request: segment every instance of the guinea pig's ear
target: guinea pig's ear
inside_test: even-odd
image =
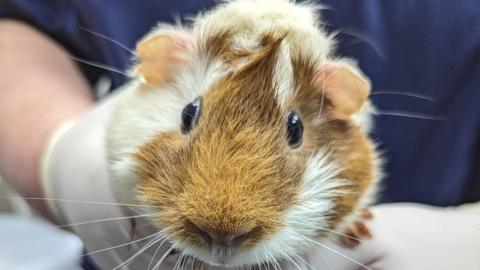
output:
[[[322,90],[325,96],[330,101],[330,106],[329,111],[333,117],[345,120],[349,119],[351,115],[359,111],[365,102],[370,92],[371,87],[370,82],[357,68],[342,62],[332,62],[324,63],[320,71],[316,72],[314,81],[318,88]]]
[[[147,85],[160,85],[171,82],[176,71],[177,71],[188,62],[191,57],[194,45],[193,39],[190,33],[183,32],[174,30],[157,34],[151,34],[139,42],[136,47],[137,55],[139,59],[139,63],[135,68],[134,73],[142,78]]]

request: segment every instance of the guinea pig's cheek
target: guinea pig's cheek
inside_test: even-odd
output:
[[[141,203],[151,205],[159,214],[154,220],[163,227],[171,226],[177,224],[179,219],[177,199],[183,190],[182,182],[178,180],[182,176],[178,174],[182,170],[175,161],[178,151],[183,143],[183,139],[177,130],[171,132],[162,134],[141,148],[135,155],[139,180],[136,187],[136,196]]]
[[[338,174],[338,167],[330,158],[327,151],[319,151],[307,160],[307,165],[297,188],[296,200],[289,204],[280,217],[281,225],[273,227],[258,244],[254,246],[249,250],[245,250],[245,258],[250,258],[258,256],[259,260],[271,260],[272,257],[279,258],[284,257],[292,251],[303,251],[311,246],[309,239],[315,241],[322,228],[329,228],[328,217],[331,213],[335,211],[335,189],[345,183],[341,180],[336,178]],[[267,249],[270,253],[265,253]]]

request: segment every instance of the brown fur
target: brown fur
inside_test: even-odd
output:
[[[279,41],[260,52],[256,58],[239,71],[231,74],[217,83],[203,98],[202,115],[196,128],[190,135],[184,137],[178,132],[162,135],[143,147],[137,154],[141,172],[144,179],[140,185],[139,190],[143,199],[153,203],[163,210],[173,214],[159,218],[158,222],[163,225],[179,224],[172,232],[182,230],[181,226],[189,219],[196,223],[200,223],[219,234],[226,234],[253,229],[257,230],[244,245],[248,246],[276,230],[282,225],[280,215],[290,205],[294,203],[301,174],[298,164],[287,159],[287,148],[284,137],[284,119],[276,100],[272,82],[262,78],[272,78]],[[178,236],[184,240],[201,244],[197,235],[193,235],[188,230]]]
[[[207,40],[207,46],[215,57],[223,57],[227,62],[234,63],[240,57],[247,56],[251,58],[245,66],[233,71],[210,88],[202,98],[202,112],[198,123],[190,134],[182,135],[179,130],[161,134],[141,148],[135,155],[139,165],[138,171],[142,179],[138,184],[138,193],[141,200],[155,205],[164,215],[154,220],[177,239],[198,246],[204,245],[200,238],[187,226],[190,221],[204,226],[220,235],[252,230],[253,234],[240,248],[249,247],[277,231],[283,226],[282,216],[287,209],[296,204],[307,159],[321,148],[327,146],[332,152],[331,158],[344,168],[338,177],[352,181],[352,185],[343,188],[350,193],[336,199],[335,213],[328,217],[334,229],[348,213],[352,212],[373,177],[372,149],[364,133],[349,120],[337,120],[331,115],[332,103],[312,80],[317,67],[305,59],[293,59],[294,64],[296,93],[288,103],[288,108],[294,109],[300,116],[305,126],[304,141],[300,149],[291,149],[286,142],[286,109],[278,103],[273,82],[274,70],[282,38],[277,35],[266,35],[262,47],[256,52],[236,52],[229,49],[228,34]],[[315,121],[320,114],[327,120],[323,122]]]

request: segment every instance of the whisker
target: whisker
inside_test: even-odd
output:
[[[272,264],[275,270],[281,270],[281,268],[279,264],[278,265],[278,260],[274,257],[272,253],[268,252],[265,244],[263,244],[264,249],[266,254],[267,254],[267,258],[269,255],[272,259]]]
[[[387,58],[386,55],[382,49],[372,40],[365,35],[356,31],[352,30],[344,29],[339,29],[338,32],[354,37],[364,42],[370,46],[380,58],[383,62],[387,62]]]
[[[182,269],[186,269],[186,268],[189,264],[190,262],[191,264],[191,256],[187,255],[184,263],[182,266]]]
[[[98,33],[83,27],[77,27],[81,30],[89,33],[96,36],[107,40],[115,44],[124,49],[130,53],[134,56],[136,56],[136,52],[124,45],[118,41],[105,35]]]
[[[193,269],[193,265],[194,261],[192,257],[193,256],[187,256],[187,258],[184,268],[185,270],[187,266],[190,265],[191,267],[191,269]]]
[[[302,257],[297,254],[297,253],[292,251],[287,245],[283,244],[284,247],[288,249],[291,254],[297,258],[302,264],[306,265],[311,268],[315,270],[315,267],[314,267],[303,259]]]
[[[296,267],[300,270],[302,270],[302,269],[289,255],[280,249],[279,248],[279,252],[282,253],[284,257]],[[283,246],[285,246],[285,244],[283,242],[279,243]]]
[[[263,261],[262,264],[265,268],[266,270],[270,270],[269,265],[267,262]]]
[[[375,91],[371,93],[370,96],[379,95],[399,95],[413,97],[430,101],[435,102],[433,101],[437,101],[432,97],[431,97],[424,95],[418,94],[411,92],[405,92],[387,91]]]
[[[444,121],[449,119],[445,117],[441,117],[433,116],[425,114],[412,112],[408,112],[393,110],[387,110],[381,111],[377,109],[371,113],[375,115],[383,115],[396,116],[429,120]],[[383,95],[387,94],[398,95],[413,97],[433,102],[437,101],[434,98],[427,96],[409,92],[382,91],[378,91],[370,94],[370,96],[379,95]],[[323,124],[328,122],[332,120],[322,121],[322,125]]]
[[[180,269],[184,270],[185,268],[186,270],[186,266],[187,266],[190,259],[190,256],[187,254],[186,254],[182,264],[180,265]]]
[[[177,270],[179,265],[179,264],[183,258],[185,256],[183,255],[185,254],[181,253],[174,266],[173,270]]]
[[[125,265],[129,264],[128,263],[134,259],[139,255],[155,244],[162,240],[162,238],[161,236],[157,236],[144,245],[141,249],[128,259],[119,265],[112,269],[112,270],[116,270],[119,269]]]
[[[161,264],[170,253],[175,247],[173,244],[164,254],[160,259],[157,264],[155,264],[154,268],[153,266],[153,270],[155,270],[159,268]]]
[[[273,255],[274,254],[271,254],[272,260],[273,258],[273,263],[275,270],[282,270],[280,265],[278,261]]]
[[[187,255],[183,265],[182,264],[182,269],[186,269],[186,268],[189,264],[191,261],[191,257]]]
[[[85,59],[81,58],[71,55],[69,55],[70,58],[78,62],[88,65],[92,66],[109,71],[119,74],[120,74],[128,78],[132,78],[133,77],[129,74],[119,69],[112,67],[99,63]]]
[[[325,95],[325,79],[324,72],[321,72],[322,76],[321,80],[322,84],[322,91],[321,102],[320,106],[319,115],[321,115],[323,111]]]
[[[304,239],[328,250],[358,265],[368,270],[373,270],[373,269],[346,255],[337,250],[320,243],[302,235],[292,232],[294,234]]]
[[[264,243],[263,243],[262,247],[263,246],[267,261],[269,261],[270,260],[268,256],[269,253],[268,252],[266,247]]]
[[[117,248],[130,245],[134,243],[140,242],[145,240],[156,236],[162,233],[163,233],[163,231],[159,231],[161,232],[154,233],[146,237],[136,240],[121,244],[111,247],[98,250],[81,255],[80,257],[90,256],[91,255],[106,251]]]
[[[176,270],[177,268],[177,266],[179,262],[182,257],[182,254],[179,254],[179,256],[177,260],[174,265],[173,269],[171,270]]]
[[[22,197],[22,199],[27,200],[37,200],[56,201],[60,202],[77,203],[93,204],[102,205],[122,206],[137,207],[148,207],[153,208],[155,207],[150,205],[130,204],[118,203],[108,202],[104,202],[86,201],[74,200],[66,199],[52,198],[32,197]],[[14,197],[2,196],[0,196],[0,199],[14,199]]]
[[[151,265],[152,265],[154,260],[160,249],[167,240],[167,239],[171,237],[168,237],[166,238],[161,242],[163,243],[160,243],[155,252],[147,267],[147,270],[149,270]]]
[[[296,267],[300,270],[302,270],[302,268],[290,257],[287,253],[280,249],[278,251],[282,254],[285,259]],[[279,245],[283,246],[284,247],[288,247],[282,242],[280,242]]]
[[[306,261],[305,260],[304,258],[303,258],[299,255],[295,253],[294,254],[294,255],[302,264],[307,266],[309,270],[310,269],[316,270],[316,268]]]
[[[184,267],[185,260],[189,257],[185,254],[181,254],[183,255],[181,260],[180,261],[178,268],[179,269],[181,270],[185,268]]]
[[[261,270],[263,265],[260,263],[262,263],[258,256],[257,252],[254,253],[256,254],[254,254],[257,260],[258,264],[255,266],[258,266],[258,269]]]
[[[319,252],[321,256],[327,264],[327,266],[328,266],[330,270],[333,270],[334,269],[331,263],[323,252],[322,250],[318,249]]]
[[[93,220],[86,221],[82,222],[67,224],[55,226],[55,227],[60,228],[76,226],[80,225],[97,223],[111,221],[124,220],[132,218],[146,217],[153,216],[158,216],[165,215],[165,213],[151,213],[149,214],[143,214],[131,216],[121,217],[109,218]]]
[[[375,91],[371,93],[370,92],[369,96],[382,95],[398,95],[412,97],[421,99],[433,102],[437,101],[432,97],[411,92],[407,92],[387,91]],[[333,87],[330,89],[339,90],[344,90],[341,88]]]
[[[420,119],[427,120],[442,121],[446,121],[450,119],[447,119],[449,118],[432,116],[420,113],[408,112],[399,111],[393,110],[378,110],[373,114],[375,115],[379,115],[396,116],[403,117]]]
[[[190,265],[190,270],[198,270],[202,269],[201,265],[198,263],[196,258],[192,256],[189,256],[188,259],[188,264],[187,262],[186,266]]]
[[[202,270],[207,269],[208,266],[203,262],[194,257],[192,257],[193,259],[193,269],[191,270]]]
[[[347,237],[348,238],[353,239],[362,243],[368,244],[368,243],[362,240],[352,236],[329,229],[324,227],[318,226],[307,221],[301,221],[304,223],[308,224],[313,227],[317,229],[327,231],[343,237]]]

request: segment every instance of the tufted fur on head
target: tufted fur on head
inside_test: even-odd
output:
[[[369,82],[356,68],[330,57],[332,40],[323,31],[317,17],[315,6],[279,0],[239,0],[224,3],[197,18],[191,27],[178,29],[161,25],[138,44],[139,63],[134,70],[138,79],[131,82],[108,127],[107,145],[113,184],[119,200],[126,203],[139,202],[153,206],[161,215],[151,220],[161,228],[166,228],[165,237],[183,253],[210,264],[222,264],[231,266],[254,265],[301,253],[313,244],[305,239],[319,239],[331,236],[330,230],[342,230],[371,199],[378,176],[375,150],[367,135]],[[292,110],[298,114],[304,126],[303,141],[299,148],[292,148],[287,141],[287,116]],[[190,132],[184,135],[181,130],[181,116],[183,108],[197,97],[201,98],[201,110],[198,121]],[[219,236],[248,234],[248,238],[236,247],[226,247],[204,242],[197,228]]]

